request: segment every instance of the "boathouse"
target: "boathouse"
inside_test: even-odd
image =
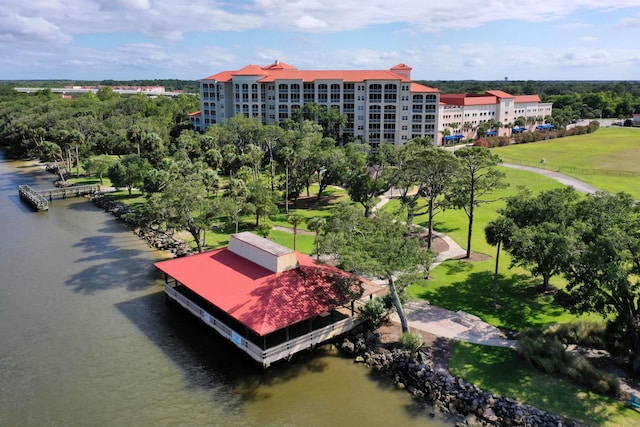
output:
[[[228,247],[180,258],[160,262],[153,264],[165,274],[165,292],[168,297],[185,308],[264,367],[321,343],[350,330],[360,323],[356,307],[364,299],[383,292],[384,288],[329,265],[318,263],[315,259],[248,232],[231,235]]]

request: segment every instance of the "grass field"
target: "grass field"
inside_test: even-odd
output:
[[[547,168],[573,176],[603,190],[615,193],[623,191],[629,193],[635,198],[640,199],[640,128],[631,128],[611,127],[598,129],[595,133],[532,143],[507,146],[491,149],[497,154],[501,156],[505,162],[509,162]],[[544,165],[539,161],[545,160]]]

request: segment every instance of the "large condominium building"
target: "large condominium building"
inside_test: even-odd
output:
[[[437,146],[443,142],[443,129],[452,129],[458,136],[473,137],[479,123],[494,119],[506,125],[520,116],[545,116],[551,113],[551,104],[541,104],[538,95],[513,96],[500,91],[491,91],[483,95],[441,95],[439,90],[411,81],[411,67],[401,63],[388,70],[300,70],[279,60],[267,66],[249,65],[237,71],[223,71],[200,80],[201,110],[190,115],[191,124],[197,129],[204,130],[213,124],[221,123],[237,114],[259,118],[264,125],[288,118],[305,104],[312,103],[336,109],[348,117],[347,125],[342,130],[344,136],[376,146],[382,141],[399,145],[418,137],[430,137]]]
[[[191,123],[201,131],[216,123],[220,123],[240,113],[248,117],[258,117],[265,125],[290,117],[293,112],[309,102],[337,109],[349,118],[343,130],[344,135],[374,145],[384,141],[400,145],[414,137],[429,137],[436,141],[438,129],[438,108],[440,94],[438,90],[412,82],[410,76],[412,69],[404,64],[397,65],[389,70],[301,70],[279,61],[265,67],[250,65],[236,71],[225,71],[200,80],[201,112],[191,114]]]

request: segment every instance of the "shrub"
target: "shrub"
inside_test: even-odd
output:
[[[384,322],[388,321],[389,319],[390,310],[386,307],[384,302],[382,298],[374,298],[367,301],[364,306],[360,307],[359,310],[360,317],[361,317],[368,322],[375,328],[379,326]]]
[[[537,332],[533,330],[525,330],[522,334],[516,347],[516,353],[528,363],[550,375],[555,374],[560,375],[572,381],[585,386],[597,393],[614,395],[618,394],[620,387],[618,378],[612,375],[604,373],[598,370],[586,359],[578,355],[566,351],[562,343],[555,337]]]
[[[413,333],[409,332],[405,332],[402,336],[400,342],[401,347],[407,350],[413,351],[417,351],[422,347],[424,343],[420,334]]]
[[[548,326],[543,332],[544,335],[555,338],[565,344],[574,344],[586,347],[606,349],[606,325],[602,322],[571,322],[567,323],[556,324]]]
[[[255,230],[257,234],[264,238],[268,238],[271,232],[272,228],[271,224],[263,222],[257,226]]]

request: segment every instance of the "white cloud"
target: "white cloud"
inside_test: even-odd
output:
[[[558,25],[558,28],[569,30],[572,30],[586,28],[590,27],[593,25],[587,23],[581,22],[571,22],[567,23],[564,23],[560,25]]]
[[[107,78],[126,73],[132,77],[168,73],[183,77],[199,78],[224,69],[235,69],[255,61],[265,65],[277,58],[300,68],[316,69],[337,68],[387,69],[400,62],[410,65],[418,78],[483,78],[508,75],[512,78],[558,78],[553,70],[568,70],[597,73],[616,60],[616,67],[608,68],[609,75],[629,79],[640,55],[630,36],[620,39],[621,31],[604,31],[596,38],[581,30],[592,25],[586,17],[607,11],[608,27],[629,30],[640,27],[639,14],[628,13],[640,7],[640,0],[617,0],[613,5],[597,0],[513,0],[509,2],[494,0],[407,0],[392,2],[383,0],[183,0],[4,0],[0,12],[0,79],[19,69],[31,72],[41,67],[41,77],[55,67],[64,74],[66,66],[88,79],[99,73]],[[521,46],[506,46],[511,36],[500,32],[501,23],[514,22],[546,24],[540,33],[519,34]],[[83,35],[102,35],[110,42],[90,49],[86,45],[97,38]],[[570,30],[550,42],[543,31],[558,33],[558,29]],[[599,50],[604,44],[627,47],[619,52]],[[133,44],[126,41],[129,34],[136,34],[135,40],[152,41],[147,44]],[[356,32],[360,29],[374,30],[369,32]],[[481,32],[488,37],[477,38]],[[615,40],[610,33],[619,34]]]
[[[284,22],[293,23],[295,28],[302,31],[309,30],[304,24],[311,20],[330,24],[325,27],[311,27],[311,31],[323,30],[330,32],[357,29],[376,24],[403,23],[413,25],[426,31],[434,31],[448,29],[477,27],[487,23],[505,20],[517,20],[531,22],[538,22],[563,18],[575,11],[594,10],[613,10],[623,8],[640,6],[640,0],[621,0],[612,5],[604,5],[598,0],[542,0],[535,2],[528,0],[513,0],[507,3],[500,0],[451,0],[444,2],[417,0],[407,0],[400,2],[390,2],[386,0],[329,0],[321,2],[317,0],[255,0],[255,4],[268,18],[267,22],[271,25],[280,25]]]
[[[619,24],[618,25],[619,28],[626,29],[633,29],[640,28],[640,18],[627,18],[622,20],[621,20]]]
[[[43,18],[36,16],[21,16],[13,13],[7,14],[0,12],[0,40],[6,43],[24,44],[26,42],[38,42],[65,43],[71,40],[70,36],[64,33],[59,27]]]

